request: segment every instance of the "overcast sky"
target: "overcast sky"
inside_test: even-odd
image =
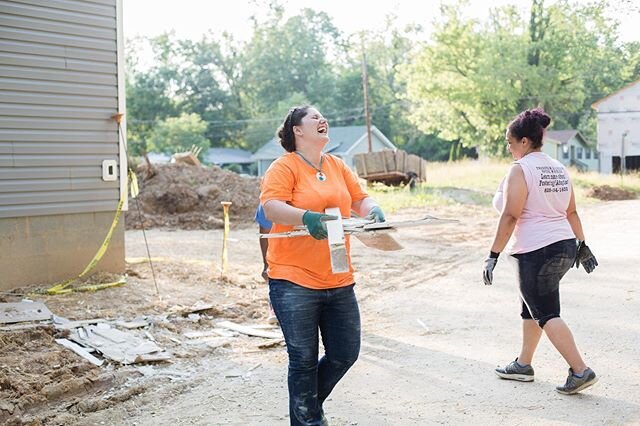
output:
[[[219,33],[226,30],[239,40],[245,40],[252,34],[249,18],[252,14],[260,15],[260,7],[250,0],[124,0],[124,28],[126,37],[130,38],[137,35],[154,36],[166,31],[174,31],[179,38],[198,38],[209,30]],[[385,15],[394,12],[401,24],[417,23],[423,25],[427,31],[441,1],[395,0],[374,2],[370,0],[324,0],[315,2],[285,1],[288,14],[293,15],[303,6],[327,12],[333,19],[334,24],[347,35],[363,29],[383,30]],[[610,13],[621,21],[621,38],[625,41],[640,41],[638,0],[612,0]],[[532,0],[470,0],[466,10],[467,14],[480,17],[486,16],[490,6],[514,4],[523,11],[527,11]],[[577,0],[581,3],[587,3],[587,0]],[[547,0],[548,4],[554,0]]]

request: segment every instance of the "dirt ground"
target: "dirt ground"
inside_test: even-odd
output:
[[[640,424],[640,328],[637,316],[640,311],[639,283],[640,269],[640,200],[596,203],[581,210],[588,241],[601,266],[589,276],[582,269],[570,271],[562,282],[563,313],[589,365],[600,375],[600,383],[579,396],[558,395],[553,387],[564,382],[567,366],[544,337],[534,360],[536,382],[516,383],[497,379],[492,369],[514,359],[519,352],[520,327],[518,298],[511,266],[501,258],[492,288],[482,285],[481,264],[490,242],[496,217],[487,207],[451,206],[428,210],[436,216],[461,219],[461,223],[400,230],[395,236],[406,248],[396,252],[376,252],[354,241],[352,251],[363,322],[361,358],[338,386],[324,407],[331,425],[516,424],[537,425],[562,424]],[[94,367],[51,341],[56,332],[50,328],[0,335],[0,424],[135,425],[288,425],[285,347],[259,348],[265,339],[236,336],[228,346],[191,345],[184,332],[209,330],[222,318],[248,324],[267,324],[267,288],[260,278],[261,263],[255,227],[232,229],[229,258],[230,271],[223,280],[220,275],[221,231],[166,231],[153,229],[147,233],[161,297],[157,299],[149,266],[139,260],[146,255],[141,231],[129,230],[126,236],[129,279],[125,286],[95,293],[40,297],[54,313],[73,319],[102,318],[130,320],[144,315],[153,324],[145,330],[174,355],[172,362],[139,366]],[[425,211],[409,210],[387,215],[392,219],[419,217]],[[200,300],[214,307],[194,314],[187,308]]]

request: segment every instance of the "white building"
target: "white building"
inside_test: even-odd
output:
[[[634,170],[640,170],[640,81],[639,79],[593,104],[592,107],[597,111],[598,119],[598,150],[601,154],[600,171],[604,173],[619,173],[621,164],[621,158],[625,158],[625,166],[627,171]]]

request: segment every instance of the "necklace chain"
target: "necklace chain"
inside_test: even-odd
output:
[[[319,165],[319,167],[317,167],[313,164],[307,159],[300,153],[300,152],[296,151],[295,152],[301,159],[315,170],[316,170],[316,179],[321,182],[324,182],[327,178],[323,171],[322,172],[322,167],[324,156],[325,155],[321,154]]]
[[[324,157],[324,155],[321,155],[320,161],[319,163],[319,167],[317,167],[303,156],[300,152],[296,151],[294,152],[305,162],[310,166],[316,170],[317,172],[322,173],[322,165]]]

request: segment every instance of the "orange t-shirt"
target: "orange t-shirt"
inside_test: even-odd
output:
[[[352,204],[369,196],[359,186],[356,176],[341,159],[325,153],[322,168],[327,180],[320,182],[316,176],[316,170],[306,163],[296,153],[287,153],[273,162],[267,171],[262,182],[260,200],[263,205],[270,200],[278,200],[286,202],[295,207],[316,212],[324,212],[326,208],[339,207],[343,217],[350,217]],[[331,270],[329,247],[327,240],[317,240],[310,236],[297,237],[270,239],[267,253],[268,273],[270,278],[287,280],[308,288],[317,289],[336,288],[351,285],[354,281],[350,255],[350,241],[347,235],[345,239],[350,272],[334,274]],[[293,226],[273,223],[272,233],[284,232],[293,230]]]

